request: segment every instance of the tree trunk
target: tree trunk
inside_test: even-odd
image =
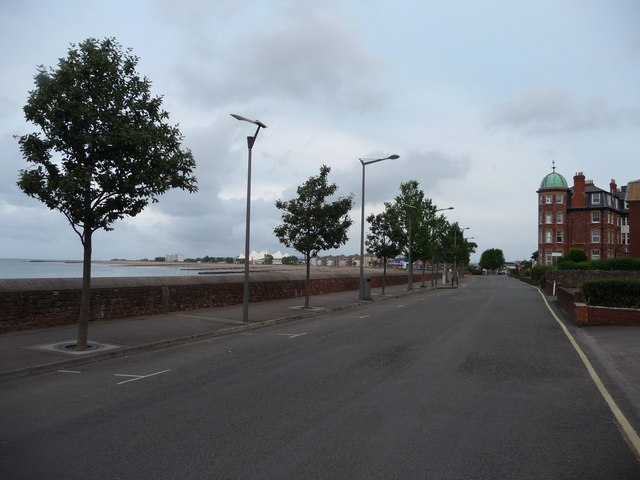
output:
[[[82,288],[80,308],[78,333],[76,349],[81,350],[86,350],[88,341],[88,327],[90,311],[91,276],[92,239],[92,233],[85,228],[85,233],[83,245],[84,247]]]
[[[383,275],[382,288],[381,292],[383,296],[385,295],[386,279],[386,273],[387,261],[386,257],[383,257]]]
[[[310,256],[311,255],[307,254],[305,255],[306,259],[306,268],[305,291],[305,303],[304,308],[306,309],[310,308],[310,304],[309,300],[310,296]]]

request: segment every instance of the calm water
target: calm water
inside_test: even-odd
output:
[[[16,259],[0,259],[0,278],[82,278],[82,263],[67,263],[63,261],[39,261]],[[176,276],[199,275],[199,270],[192,270],[193,266],[165,266],[108,264],[92,263],[92,277],[128,277],[151,276]]]

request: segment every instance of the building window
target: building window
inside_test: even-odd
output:
[[[599,260],[600,258],[600,250],[592,250],[591,253],[591,260]]]
[[[601,219],[601,213],[598,211],[593,211],[592,214],[592,223],[600,223]]]
[[[545,213],[545,223],[547,224],[551,224],[553,223],[552,214],[553,213]]]
[[[625,245],[629,245],[629,233],[624,233],[623,231],[622,236],[622,244]]]
[[[592,196],[592,204],[597,205],[601,204],[600,203],[600,193],[593,193]]]
[[[551,230],[546,230],[545,235],[545,243],[552,243],[553,239],[553,231]]]
[[[553,260],[552,253],[551,251],[546,251],[546,264],[549,265],[553,264]]]
[[[545,203],[548,204],[552,204],[553,202],[553,195],[547,194],[549,195],[545,195]]]
[[[564,199],[564,195],[560,194],[557,194],[556,197],[556,203],[559,204],[563,204],[564,202],[563,197]]]
[[[563,230],[559,229],[556,232],[556,242],[558,243],[562,243],[563,241]]]
[[[563,213],[559,212],[556,214],[556,218],[557,224],[563,224]]]
[[[614,235],[613,231],[610,230],[608,233],[608,242],[609,244],[613,244]]]
[[[539,197],[540,201],[539,203],[542,204],[544,204],[544,195],[541,194]]]
[[[593,229],[591,232],[591,236],[592,238],[591,243],[600,243],[600,230],[598,229]]]
[[[628,226],[628,217],[622,217],[622,226]]]
[[[539,243],[542,243],[543,241],[543,236],[542,229],[539,229]]]

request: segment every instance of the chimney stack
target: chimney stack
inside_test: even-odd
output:
[[[617,187],[617,183],[616,185],[615,179],[611,179],[610,186],[610,192],[611,194],[615,194],[618,192]]]
[[[574,189],[572,201],[572,207],[577,208],[583,208],[586,206],[585,199],[585,177],[583,172],[578,172],[574,177]]]

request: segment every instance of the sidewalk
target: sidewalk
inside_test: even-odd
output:
[[[0,380],[68,368],[88,363],[186,343],[216,336],[230,334],[277,324],[366,304],[371,301],[360,301],[356,290],[314,296],[310,298],[310,309],[304,309],[304,297],[253,303],[249,305],[249,324],[242,323],[243,304],[200,310],[174,312],[151,316],[94,322],[89,325],[89,342],[93,348],[84,352],[64,350],[64,343],[74,343],[77,335],[77,324],[16,332],[0,335]],[[379,287],[371,290],[372,301],[380,301],[408,294],[406,285],[386,286],[384,297]],[[414,282],[414,291],[421,291],[420,282]]]

